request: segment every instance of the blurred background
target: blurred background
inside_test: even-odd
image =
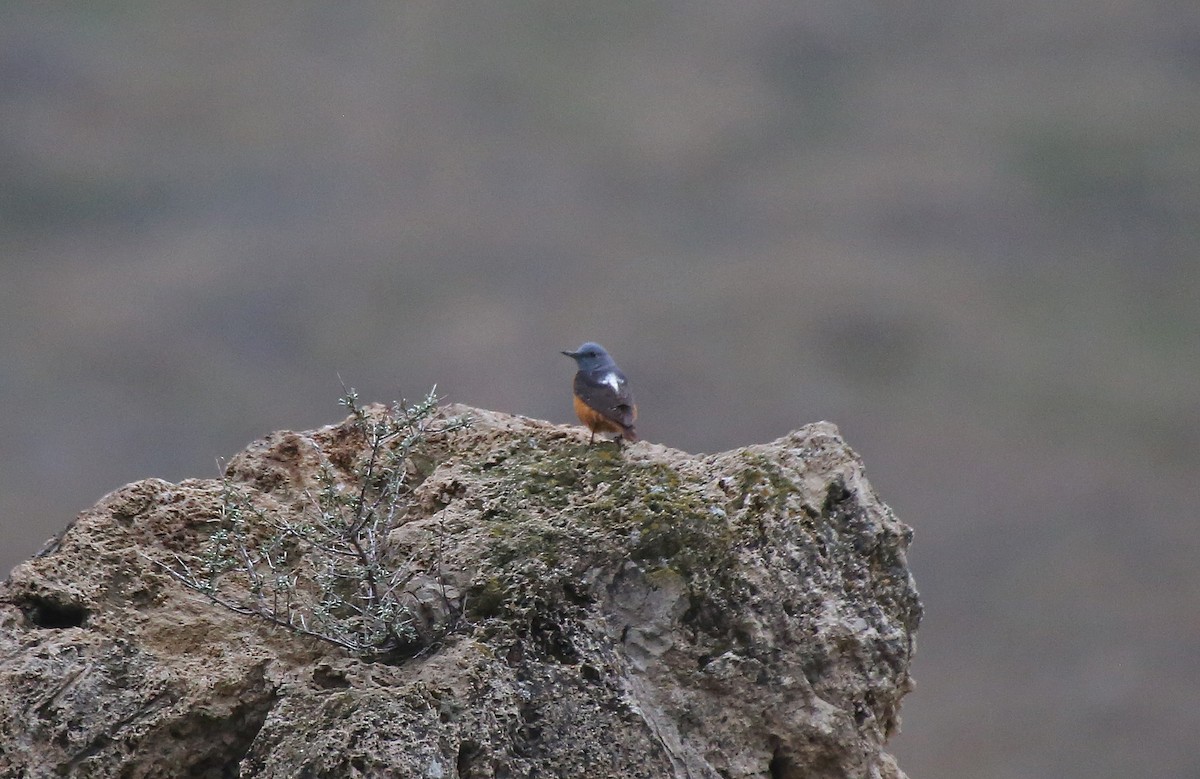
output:
[[[872,483],[916,533],[910,559],[927,608],[902,732],[890,745],[912,778],[1197,777],[1200,773],[1200,577],[1197,514],[1200,491],[1200,5],[1191,0],[832,2],[570,3],[292,2],[0,4],[0,570],[7,571],[109,490],[142,477],[215,477],[219,459],[274,429],[305,429],[340,420],[341,381],[372,401],[419,397],[435,383],[449,400],[569,423],[571,362],[557,353],[592,338],[606,345],[634,381],[645,439],[703,453],[771,440],[809,421],[833,420],[864,457]]]

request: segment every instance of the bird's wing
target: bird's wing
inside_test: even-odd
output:
[[[574,393],[588,406],[612,421],[626,428],[632,427],[636,416],[636,407],[624,375],[618,370],[609,369],[592,372],[577,372],[574,382]]]

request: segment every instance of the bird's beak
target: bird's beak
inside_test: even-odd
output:
[[[569,357],[574,358],[577,356],[577,352],[565,351],[561,351],[561,355],[562,354]]]

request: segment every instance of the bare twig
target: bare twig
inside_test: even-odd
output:
[[[351,388],[338,401],[350,411],[350,421],[365,443],[363,459],[346,474],[336,468],[316,440],[308,439],[318,459],[317,490],[303,489],[307,507],[297,517],[285,510],[267,511],[250,491],[225,477],[220,524],[194,558],[176,554],[170,563],[154,562],[182,584],[223,607],[328,642],[361,655],[382,655],[417,642],[412,600],[405,588],[420,572],[411,558],[398,567],[389,558],[386,537],[399,521],[410,486],[407,482],[411,455],[432,439],[470,425],[467,418],[437,419],[438,399],[433,390],[417,405],[393,404],[381,413],[368,412]]]

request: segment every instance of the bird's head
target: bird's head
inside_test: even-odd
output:
[[[561,353],[574,359],[579,369],[585,371],[598,370],[615,367],[615,362],[603,347],[593,342],[586,342],[574,351],[565,351]]]

